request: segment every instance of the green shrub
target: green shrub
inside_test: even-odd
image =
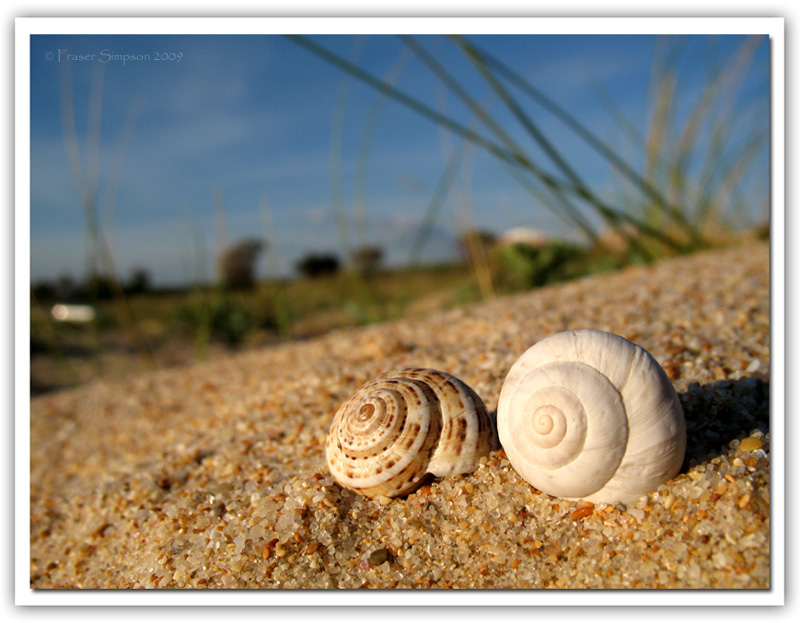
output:
[[[518,244],[507,246],[498,246],[493,249],[496,283],[503,291],[534,288],[576,277],[592,272],[588,253],[583,247],[560,241],[554,241],[540,247],[524,244]]]
[[[209,297],[196,301],[179,305],[176,309],[175,315],[177,324],[181,327],[199,335],[203,333],[209,334],[231,346],[240,345],[259,325],[259,319],[253,311],[239,301],[227,296],[220,297]]]

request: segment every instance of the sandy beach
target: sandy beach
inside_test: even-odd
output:
[[[749,243],[566,283],[411,320],[338,331],[323,337],[110,382],[96,381],[75,389],[36,397],[31,401],[30,584],[32,588],[731,588],[770,588],[770,418],[769,244]],[[535,490],[515,472],[502,449],[483,458],[475,473],[436,480],[403,498],[371,500],[337,485],[325,464],[325,441],[332,417],[341,403],[369,379],[385,371],[411,366],[442,370],[466,382],[494,412],[504,377],[515,360],[532,344],[559,331],[588,328],[615,332],[646,348],[663,366],[678,393],[685,414],[688,440],[685,460],[679,475],[628,506],[566,501]]]

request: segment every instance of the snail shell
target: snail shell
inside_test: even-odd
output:
[[[472,472],[480,458],[498,447],[495,425],[478,395],[461,381],[443,372],[427,369],[409,368],[380,375],[363,386],[342,405],[335,415],[327,439],[326,453],[329,470],[339,483],[368,497],[405,495],[418,487],[431,475],[441,477]]]
[[[629,502],[650,491],[678,473],[684,458],[686,439],[684,416],[677,394],[663,369],[645,349],[617,335],[594,330],[560,332],[530,347],[512,366],[503,384],[498,403],[497,424],[500,441],[513,467],[532,485],[545,493],[564,498],[580,498],[594,502]]]

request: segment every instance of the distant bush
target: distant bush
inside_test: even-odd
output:
[[[365,246],[356,250],[353,256],[356,268],[362,275],[367,276],[374,274],[380,269],[383,257],[383,251],[380,247],[374,246]]]
[[[178,325],[184,329],[194,333],[208,331],[210,335],[232,346],[240,345],[259,325],[259,318],[250,308],[228,296],[224,296],[216,299],[206,299],[180,305],[175,309],[175,319]]]
[[[124,285],[124,292],[127,294],[135,294],[147,292],[151,289],[151,285],[150,276],[147,270],[142,268],[137,268],[132,273],[130,281]]]
[[[112,298],[112,283],[111,278],[98,273],[93,275],[86,280],[85,284],[74,293],[76,296],[90,300],[108,300]]]
[[[32,293],[39,302],[51,302],[57,298],[56,289],[54,285],[46,281],[39,281],[31,286]]]
[[[339,270],[340,266],[338,258],[331,254],[309,254],[300,260],[296,265],[297,270],[304,276],[308,278],[315,278],[327,275],[335,274]]]
[[[494,247],[493,254],[496,259],[497,284],[507,290],[524,289],[536,287],[580,276],[592,272],[588,250],[580,246],[562,241],[552,241],[538,248],[527,244]]]
[[[220,259],[220,273],[223,287],[230,289],[248,289],[253,287],[255,283],[255,264],[263,245],[260,241],[253,239],[244,239],[229,248]]]

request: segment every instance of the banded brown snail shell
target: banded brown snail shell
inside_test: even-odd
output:
[[[678,397],[667,375],[650,353],[640,346],[614,334],[593,330],[562,332],[544,339],[527,350],[512,366],[503,384],[498,402],[497,423],[500,441],[514,469],[532,485],[545,493],[564,498],[581,498],[592,502],[627,503],[651,491],[678,473],[684,459],[686,436],[684,416]]]
[[[408,494],[425,482],[429,476],[445,477],[473,471],[482,457],[498,447],[495,425],[484,404],[474,391],[455,377],[441,371],[419,368],[409,368],[382,374],[372,379],[342,404],[333,419],[327,438],[326,457],[331,474],[341,485],[373,498],[380,496],[396,497]]]

